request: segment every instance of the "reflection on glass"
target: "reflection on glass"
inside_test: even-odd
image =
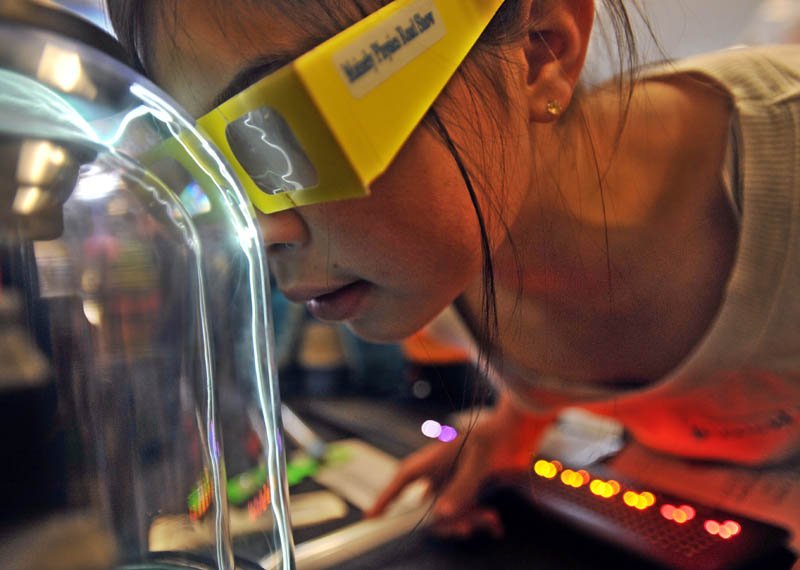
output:
[[[109,568],[156,560],[183,568],[235,568],[234,556],[253,562],[274,554],[286,570],[294,568],[276,380],[272,361],[269,298],[263,246],[249,203],[222,158],[168,99],[130,70],[87,47],[46,32],[32,34],[0,20],[0,225],[9,231],[0,232],[0,302],[7,293],[6,280],[24,292],[26,314],[15,318],[15,325],[31,325],[52,375],[47,388],[57,395],[58,412],[45,432],[63,434],[64,469],[49,476],[65,478],[62,511],[86,513],[111,544]],[[252,485],[230,486],[242,474],[257,474]]]

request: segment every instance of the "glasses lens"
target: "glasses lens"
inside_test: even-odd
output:
[[[228,125],[226,129],[226,136],[231,149],[241,165],[256,185],[267,194],[276,194],[281,192],[299,190],[315,187],[319,184],[319,177],[316,169],[298,141],[285,119],[273,107],[265,106],[249,112]]]

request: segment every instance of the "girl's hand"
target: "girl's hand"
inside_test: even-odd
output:
[[[487,531],[496,537],[502,535],[503,531],[499,516],[494,510],[477,504],[476,500],[481,487],[493,476],[503,472],[527,470],[539,439],[551,416],[535,416],[521,411],[515,407],[508,396],[502,396],[496,407],[487,417],[481,419],[469,433],[449,443],[435,442],[406,458],[389,486],[382,492],[371,509],[365,513],[368,518],[379,515],[408,484],[420,478],[427,478],[430,483],[429,493],[439,493],[433,509],[435,520],[432,529],[435,534],[464,538],[478,530]],[[460,438],[467,437],[465,442]]]

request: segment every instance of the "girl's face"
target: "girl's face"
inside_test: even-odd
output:
[[[259,214],[271,269],[282,292],[292,301],[304,302],[320,319],[346,322],[353,331],[366,339],[382,341],[398,340],[415,332],[469,287],[479,287],[482,263],[479,224],[464,181],[450,151],[428,128],[420,127],[414,132],[386,173],[373,184],[371,197],[309,206],[269,215]],[[271,57],[287,63],[332,33],[312,24],[315,19],[299,20],[296,14],[280,14],[266,2],[252,3],[229,0],[224,10],[211,0],[183,0],[175,3],[177,26],[161,21],[156,28],[152,62],[156,80],[196,117],[206,112],[231,79],[256,60]],[[458,75],[445,91],[446,109],[460,109],[458,115],[442,109],[441,116],[470,170],[481,163],[480,176],[473,178],[493,247],[502,242],[504,232],[494,211],[499,208],[510,225],[527,188],[527,160],[519,160],[528,153],[527,113],[521,88],[515,88],[514,77],[509,77],[508,112],[495,113],[498,123],[489,122]],[[509,151],[500,154],[500,142]],[[172,18],[172,6],[164,10]],[[493,205],[486,200],[491,192]]]

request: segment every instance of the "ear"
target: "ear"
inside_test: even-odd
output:
[[[584,64],[594,17],[594,0],[526,0],[522,3],[525,10],[524,16],[528,18],[528,32],[524,48],[527,65],[526,89],[531,121],[546,122],[556,120],[569,105],[576,85]]]

